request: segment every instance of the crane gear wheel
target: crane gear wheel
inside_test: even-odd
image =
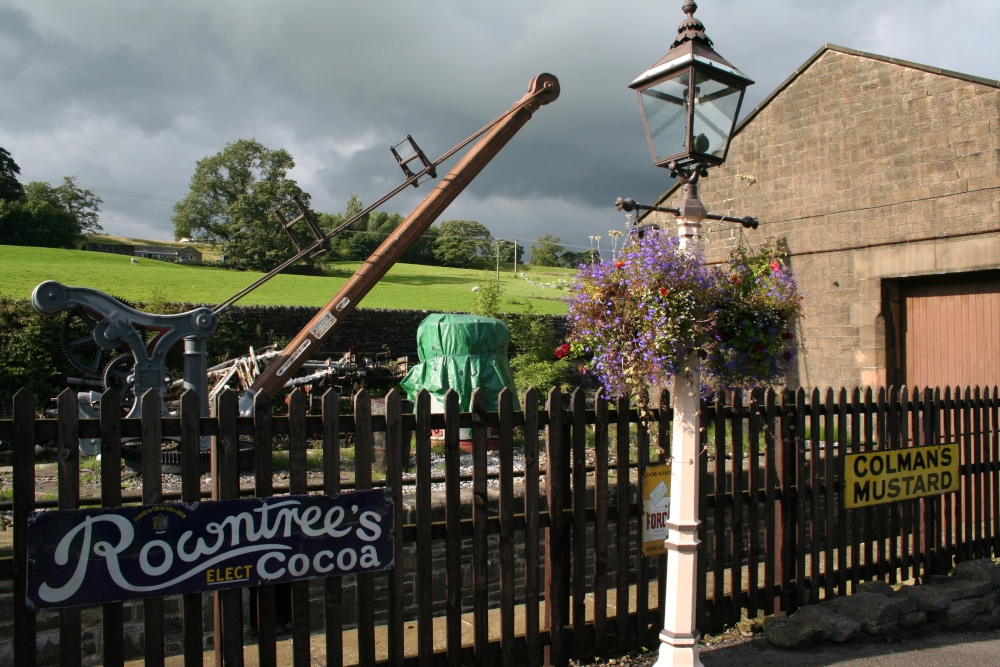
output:
[[[135,361],[131,354],[123,354],[113,358],[105,366],[102,378],[104,389],[117,392],[123,409],[127,412],[135,400],[132,388],[134,383],[133,372]]]

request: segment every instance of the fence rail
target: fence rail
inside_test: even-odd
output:
[[[0,441],[10,442],[13,455],[13,557],[0,575],[12,581],[13,626],[0,629],[0,657],[7,646],[16,665],[82,664],[92,648],[108,666],[141,655],[148,664],[163,664],[166,654],[183,652],[186,664],[203,664],[205,647],[214,649],[217,664],[242,664],[244,651],[255,649],[260,665],[286,664],[277,651],[288,620],[293,664],[306,665],[320,653],[332,664],[565,664],[655,644],[662,619],[666,558],[642,558],[639,488],[645,467],[669,459],[670,395],[654,397],[651,421],[642,424],[624,400],[587,399],[584,393],[525,394],[520,413],[512,411],[512,395],[502,392],[497,412],[487,412],[483,392],[475,393],[469,413],[459,413],[457,395],[446,396],[444,414],[431,414],[428,394],[419,396],[412,414],[404,414],[398,393],[386,396],[384,415],[373,415],[368,394],[356,394],[346,415],[335,391],[322,396],[319,414],[309,414],[306,393],[294,390],[281,416],[265,393],[258,396],[253,417],[240,417],[235,394],[220,394],[213,418],[200,417],[197,397],[185,393],[177,416],[161,416],[159,396],[143,396],[142,420],[121,419],[116,393],[105,393],[101,419],[79,419],[75,393],[61,394],[56,419],[37,418],[33,396],[22,390],[13,399],[13,419],[0,420]],[[805,603],[852,592],[866,580],[903,581],[945,571],[956,561],[1000,553],[1000,399],[993,389],[758,392],[702,404],[699,626],[704,633],[735,622],[742,614],[789,613]],[[288,584],[183,596],[36,613],[26,607],[27,519],[46,502],[35,499],[35,445],[55,443],[60,481],[54,511],[98,503],[103,507],[203,500],[198,445],[204,435],[213,436],[211,500],[315,491],[331,495],[383,486],[396,506],[393,570]],[[959,492],[849,510],[844,508],[844,458],[847,454],[958,442],[961,483]],[[80,498],[80,437],[101,437],[100,498]],[[142,453],[142,496],[122,495],[122,439],[137,439]],[[162,488],[161,446],[166,437],[179,440],[181,491],[168,495]],[[273,453],[279,439],[289,458],[287,489],[273,486]],[[252,483],[240,484],[240,442],[253,441]],[[306,456],[311,445],[323,449],[321,481],[310,484]],[[432,469],[431,430],[444,430],[444,471]],[[471,477],[462,471],[461,427],[472,429]],[[344,434],[353,437],[353,476],[346,473]],[[385,472],[373,472],[377,441],[385,443]],[[487,453],[487,429],[499,432],[498,450]],[[524,463],[515,476],[515,457]]]

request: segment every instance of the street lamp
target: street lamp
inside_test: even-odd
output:
[[[752,217],[739,218],[709,214],[698,197],[697,182],[713,166],[721,164],[726,158],[745,90],[754,82],[715,52],[702,23],[693,17],[698,5],[688,0],[681,6],[686,16],[678,28],[678,34],[668,54],[629,84],[637,92],[654,165],[667,168],[681,183],[681,192],[675,207],[647,206],[619,197],[615,207],[626,212],[643,210],[671,213],[677,217],[681,248],[690,248],[698,238],[702,219],[732,221],[755,229],[759,223]],[[686,365],[691,371],[676,375],[673,388],[672,466],[668,528],[665,604],[657,667],[700,667],[696,621],[698,568],[698,541],[700,360],[694,355]]]

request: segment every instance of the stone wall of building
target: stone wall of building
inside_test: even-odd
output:
[[[699,183],[700,196],[711,213],[759,217],[760,229],[744,231],[732,223],[706,221],[701,247],[710,261],[723,261],[736,242],[775,239],[786,246],[804,298],[805,317],[797,332],[805,349],[788,384],[810,387],[879,385],[893,382],[894,290],[898,298],[898,281],[913,277],[1000,269],[1000,82],[984,80],[835,47],[825,47],[743,122],[724,165],[711,170]],[[670,204],[677,194],[671,190],[663,203]]]

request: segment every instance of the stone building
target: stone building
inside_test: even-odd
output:
[[[724,261],[742,233],[751,244],[769,237],[784,245],[804,297],[804,318],[796,331],[803,349],[788,385],[810,387],[1000,385],[1000,81],[988,80],[827,44],[740,122],[725,163],[699,182],[700,196],[709,212],[760,218],[760,229],[742,232],[739,224],[705,221],[702,247],[709,261]],[[676,188],[665,193],[659,203],[670,206],[678,193]]]

